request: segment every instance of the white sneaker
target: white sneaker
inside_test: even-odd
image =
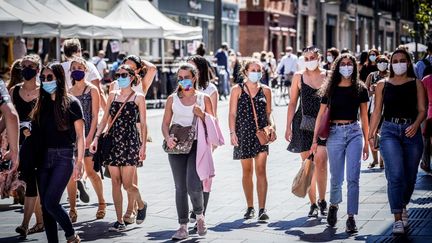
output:
[[[185,226],[181,225],[179,229],[177,231],[172,237],[172,240],[183,240],[188,238],[189,236],[188,229],[187,231],[187,226]]]
[[[404,234],[405,232],[403,222],[404,221],[401,220],[394,222],[393,227],[393,234]]]
[[[402,219],[404,227],[407,227],[408,225],[408,215],[407,210],[405,207],[402,212]]]
[[[203,215],[197,215],[197,232],[199,236],[205,236],[207,233],[207,227],[205,223],[205,220]]]

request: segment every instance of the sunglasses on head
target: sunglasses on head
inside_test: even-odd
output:
[[[116,73],[115,76],[116,79],[120,78],[118,77],[126,78],[130,75],[127,73]]]
[[[50,74],[46,76],[44,75],[40,75],[39,78],[41,82],[49,81],[53,81],[54,80],[54,76]]]

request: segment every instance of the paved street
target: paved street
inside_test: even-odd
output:
[[[432,242],[432,177],[419,172],[418,184],[409,209],[410,219],[408,237],[391,237],[392,216],[389,209],[386,191],[386,181],[382,170],[370,170],[366,168],[369,161],[362,164],[360,195],[360,212],[356,219],[360,233],[351,236],[345,233],[346,207],[345,202],[340,205],[339,220],[335,228],[328,228],[325,218],[311,219],[306,218],[309,207],[308,200],[295,197],[291,192],[292,180],[300,165],[299,155],[286,152],[287,142],[283,139],[287,107],[275,107],[275,117],[278,127],[278,139],[270,148],[270,154],[267,167],[269,184],[268,201],[268,212],[270,219],[269,224],[258,224],[255,219],[246,221],[242,219],[246,206],[241,184],[241,167],[239,161],[232,161],[232,148],[229,144],[228,127],[227,123],[228,107],[227,101],[220,103],[219,116],[227,145],[217,149],[214,154],[216,165],[216,175],[207,212],[207,223],[210,230],[204,239],[192,233],[190,242],[292,242],[296,241],[317,242],[352,242],[356,241],[383,242],[397,241],[404,242]],[[166,155],[161,148],[162,140],[160,129],[163,110],[148,110],[148,123],[153,142],[148,144],[147,158],[143,167],[139,169],[139,187],[144,198],[148,203],[148,216],[143,224],[129,226],[127,231],[122,233],[108,233],[108,226],[116,220],[111,194],[111,183],[109,179],[104,179],[105,193],[109,205],[105,219],[95,220],[97,205],[96,196],[88,181],[92,201],[88,204],[79,203],[78,214],[78,222],[74,225],[83,241],[98,242],[167,242],[178,227],[174,198],[174,187],[171,172]],[[9,206],[11,200],[0,200],[0,242],[20,242],[13,229],[21,223],[22,215],[21,206]],[[45,233],[27,236],[27,242],[46,242]],[[59,234],[61,241],[66,242],[62,230]]]

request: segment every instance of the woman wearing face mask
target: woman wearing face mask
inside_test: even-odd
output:
[[[169,128],[171,124],[177,124],[183,127],[194,126],[194,119],[200,119],[204,120],[206,113],[213,115],[212,103],[209,97],[195,89],[198,75],[198,70],[192,64],[181,64],[177,72],[178,84],[177,91],[168,97],[166,104],[162,125],[162,132],[168,148],[175,148],[177,139],[174,134],[170,134]],[[189,220],[188,215],[188,193],[191,200],[194,214],[196,215],[197,227],[197,232],[199,236],[204,236],[207,232],[203,211],[204,210],[203,195],[203,187],[197,172],[196,166],[197,142],[195,137],[191,150],[188,154],[167,154],[173,175],[176,191],[176,204],[178,219],[180,226],[176,233],[172,237],[173,240],[182,240],[189,237],[187,225]]]
[[[358,214],[359,198],[359,181],[361,162],[361,158],[367,160],[369,152],[369,147],[367,142],[368,126],[367,103],[369,99],[366,87],[357,77],[357,69],[355,57],[349,54],[343,54],[335,60],[333,73],[326,81],[320,89],[320,93],[322,97],[320,109],[316,120],[314,136],[311,151],[315,153],[318,147],[318,131],[321,125],[321,118],[328,105],[330,112],[330,132],[326,144],[329,161],[330,171],[330,204],[327,219],[328,224],[332,227],[336,226],[338,206],[342,201],[342,186],[344,179],[344,171],[346,165],[346,175],[348,184],[347,201],[347,210],[348,218],[346,222],[346,233],[353,233],[358,232],[354,218],[354,215]],[[360,111],[361,128],[357,119]]]
[[[245,65],[242,73],[245,77],[245,82],[234,86],[230,97],[229,120],[229,125],[231,138],[231,142],[234,147],[234,159],[241,161],[243,173],[242,182],[247,204],[247,210],[244,215],[244,219],[250,219],[254,217],[255,213],[253,199],[253,177],[254,166],[257,179],[257,188],[259,209],[258,220],[264,222],[270,220],[265,208],[266,204],[267,188],[266,163],[269,149],[267,145],[261,145],[256,135],[256,122],[261,129],[271,124],[271,139],[275,140],[275,131],[274,122],[271,115],[271,110],[272,98],[271,89],[267,86],[260,84],[262,76],[262,67],[259,60],[249,60]],[[251,97],[256,111],[257,120],[255,121]]]
[[[136,76],[136,82],[132,85],[132,89],[137,93],[141,94],[145,97],[153,81],[156,74],[157,70],[155,65],[135,55],[129,55],[123,60],[123,64],[128,65],[135,72]],[[133,199],[133,195],[128,194],[128,204],[127,209],[123,217],[124,221],[126,225],[135,223],[135,217],[136,219],[138,205]],[[119,84],[117,80],[110,85],[110,92],[114,90],[120,90]],[[138,176],[137,170],[133,180],[134,184],[138,186]],[[138,116],[138,121],[137,126],[139,133],[141,130],[140,119]],[[151,137],[147,131],[147,142],[151,142]],[[139,162],[138,167],[142,167],[142,162]]]
[[[210,76],[210,72],[208,66],[207,61],[204,57],[200,56],[193,56],[188,59],[188,62],[196,67],[198,71],[198,90],[206,94],[210,97],[214,116],[217,117],[217,113],[218,97],[219,96],[217,87],[209,80]],[[206,190],[203,194],[204,209],[203,214],[205,215],[206,210],[209,199],[210,192]],[[190,222],[193,223],[196,221],[196,215],[192,212],[190,216]]]
[[[62,205],[60,204],[60,200],[70,178],[73,175],[74,180],[80,180],[82,173],[84,150],[84,123],[82,109],[78,100],[74,97],[67,94],[65,80],[65,76],[63,68],[61,64],[52,64],[41,69],[41,76],[42,78],[40,95],[32,115],[33,123],[41,133],[40,142],[42,148],[43,160],[37,171],[37,180],[43,212],[43,216],[47,238],[48,242],[58,242],[57,222],[65,232],[65,236],[68,242],[80,242],[80,239],[74,230],[71,221]],[[77,154],[74,165],[74,158],[73,154],[74,146],[77,150]]]
[[[366,80],[366,86],[369,92],[369,93],[370,100],[368,109],[369,119],[373,111],[375,104],[375,91],[378,81],[388,77],[388,73],[387,68],[388,70],[389,61],[387,57],[383,55],[379,55],[377,59],[377,65],[378,71],[373,72],[369,74],[367,79]],[[378,151],[374,150],[371,146],[372,151],[373,161],[368,166],[368,168],[373,168],[378,165]],[[381,157],[379,160],[379,165],[382,170],[384,167],[384,163],[381,155]]]
[[[389,78],[379,83],[376,88],[375,104],[375,108],[371,118],[371,127],[369,135],[369,140],[372,145],[377,137],[378,125],[382,114],[384,120],[380,129],[380,151],[386,162],[385,171],[387,180],[388,198],[390,205],[391,211],[394,215],[393,234],[403,234],[408,223],[408,216],[406,207],[410,201],[414,189],[419,163],[422,155],[423,145],[423,141],[419,127],[425,118],[426,114],[425,102],[426,102],[425,92],[421,81],[416,80],[412,63],[408,52],[403,49],[399,49],[392,53],[390,61],[391,62]]]
[[[360,75],[359,77],[361,81],[365,82],[369,74],[372,72],[378,71],[377,65],[376,64],[376,60],[377,58],[380,54],[378,50],[376,49],[370,49],[368,53],[368,57],[367,61],[363,64],[360,71]]]
[[[81,58],[76,58],[71,60],[70,69],[71,77],[73,86],[69,91],[69,93],[76,97],[82,105],[85,123],[85,134],[86,138],[85,143],[84,166],[85,171],[93,186],[98,197],[99,206],[96,215],[96,219],[100,219],[104,218],[106,205],[103,193],[103,186],[102,181],[98,174],[94,171],[93,166],[92,154],[89,152],[90,145],[94,137],[97,127],[99,108],[99,93],[97,88],[93,85],[85,80],[85,76],[87,69],[86,61]],[[72,223],[77,221],[76,201],[77,187],[77,182],[71,178],[67,188],[70,207],[69,213]]]
[[[136,125],[139,116],[142,122],[146,122],[146,110],[145,97],[139,93],[135,93],[132,89],[132,85],[136,85],[137,79],[136,74],[130,66],[124,64],[119,67],[116,75],[120,90],[111,92],[108,99],[108,105],[103,117],[97,130],[95,138],[90,147],[90,152],[95,153],[98,146],[98,139],[107,126],[110,128],[109,132],[113,145],[104,164],[108,167],[111,177],[113,191],[112,195],[116,212],[117,220],[109,230],[120,232],[127,229],[122,216],[122,197],[121,186],[132,196],[132,202],[137,202],[138,208],[136,218],[136,223],[141,224],[144,220],[146,216],[147,203],[142,200],[141,195],[137,186],[133,181],[136,173],[138,163],[146,158],[146,130],[145,126],[141,126],[141,133],[139,133]],[[112,122],[118,112],[118,117]]]
[[[326,55],[325,65],[322,67],[326,70],[331,70],[334,60],[338,57],[340,53],[338,49],[334,47],[328,49]]]
[[[36,103],[39,96],[40,85],[36,82],[37,74],[40,70],[40,58],[36,55],[29,55],[24,57],[20,62],[20,69],[21,73],[18,75],[22,78],[20,82],[24,81],[22,84],[18,84],[10,89],[12,101],[18,113],[20,121],[20,132],[19,145],[22,146],[24,141],[31,133],[31,119],[30,115]],[[26,185],[24,205],[24,216],[21,225],[16,228],[16,232],[25,237],[26,235],[44,231],[44,227],[40,202],[38,195],[36,177],[34,167],[30,158],[30,161],[27,156],[22,156],[20,159],[20,165],[19,167],[21,178],[25,181]],[[34,211],[37,223],[32,228],[28,229],[28,224]],[[42,76],[42,80],[46,77]]]
[[[285,138],[289,142],[288,151],[295,153],[299,153],[303,162],[310,154],[310,148],[312,144],[314,124],[310,127],[311,131],[305,128],[301,129],[301,125],[302,119],[309,117],[313,119],[317,117],[320,105],[320,99],[318,95],[318,91],[327,76],[327,71],[319,68],[319,60],[320,56],[318,48],[312,47],[308,47],[303,50],[303,55],[305,59],[306,70],[296,73],[293,78],[293,83],[291,87],[291,96],[288,108],[286,131]],[[313,176],[310,189],[308,193],[311,205],[308,217],[318,217],[318,208],[322,216],[327,214],[327,204],[325,197],[327,182],[327,155],[325,147],[325,140],[317,139],[318,148],[314,158],[316,169]],[[300,97],[300,105],[296,113],[297,102]],[[318,202],[316,197],[317,185],[319,195]]]

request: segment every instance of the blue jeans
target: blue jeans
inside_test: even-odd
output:
[[[344,175],[345,163],[346,165],[346,174],[348,185],[348,193],[347,214],[358,214],[359,194],[359,182],[361,162],[361,158],[363,146],[363,140],[362,131],[358,123],[348,124],[350,125],[336,126],[331,126],[330,131],[326,146],[328,154],[331,179],[330,177],[330,204],[338,204],[342,202],[342,186],[344,179]]]
[[[75,232],[68,214],[60,203],[61,198],[64,191],[72,174],[74,166],[73,161],[73,148],[60,148],[58,149],[48,149],[42,164],[38,170],[38,185],[43,213],[44,224],[48,242],[58,242],[57,221],[65,232],[66,239],[74,236]]]
[[[411,198],[414,188],[419,165],[423,150],[423,142],[420,128],[412,138],[405,137],[405,130],[409,125],[401,125],[385,121],[381,128],[380,151],[385,162],[385,173],[387,181],[388,197],[392,214],[402,213],[402,209],[408,204]]]

